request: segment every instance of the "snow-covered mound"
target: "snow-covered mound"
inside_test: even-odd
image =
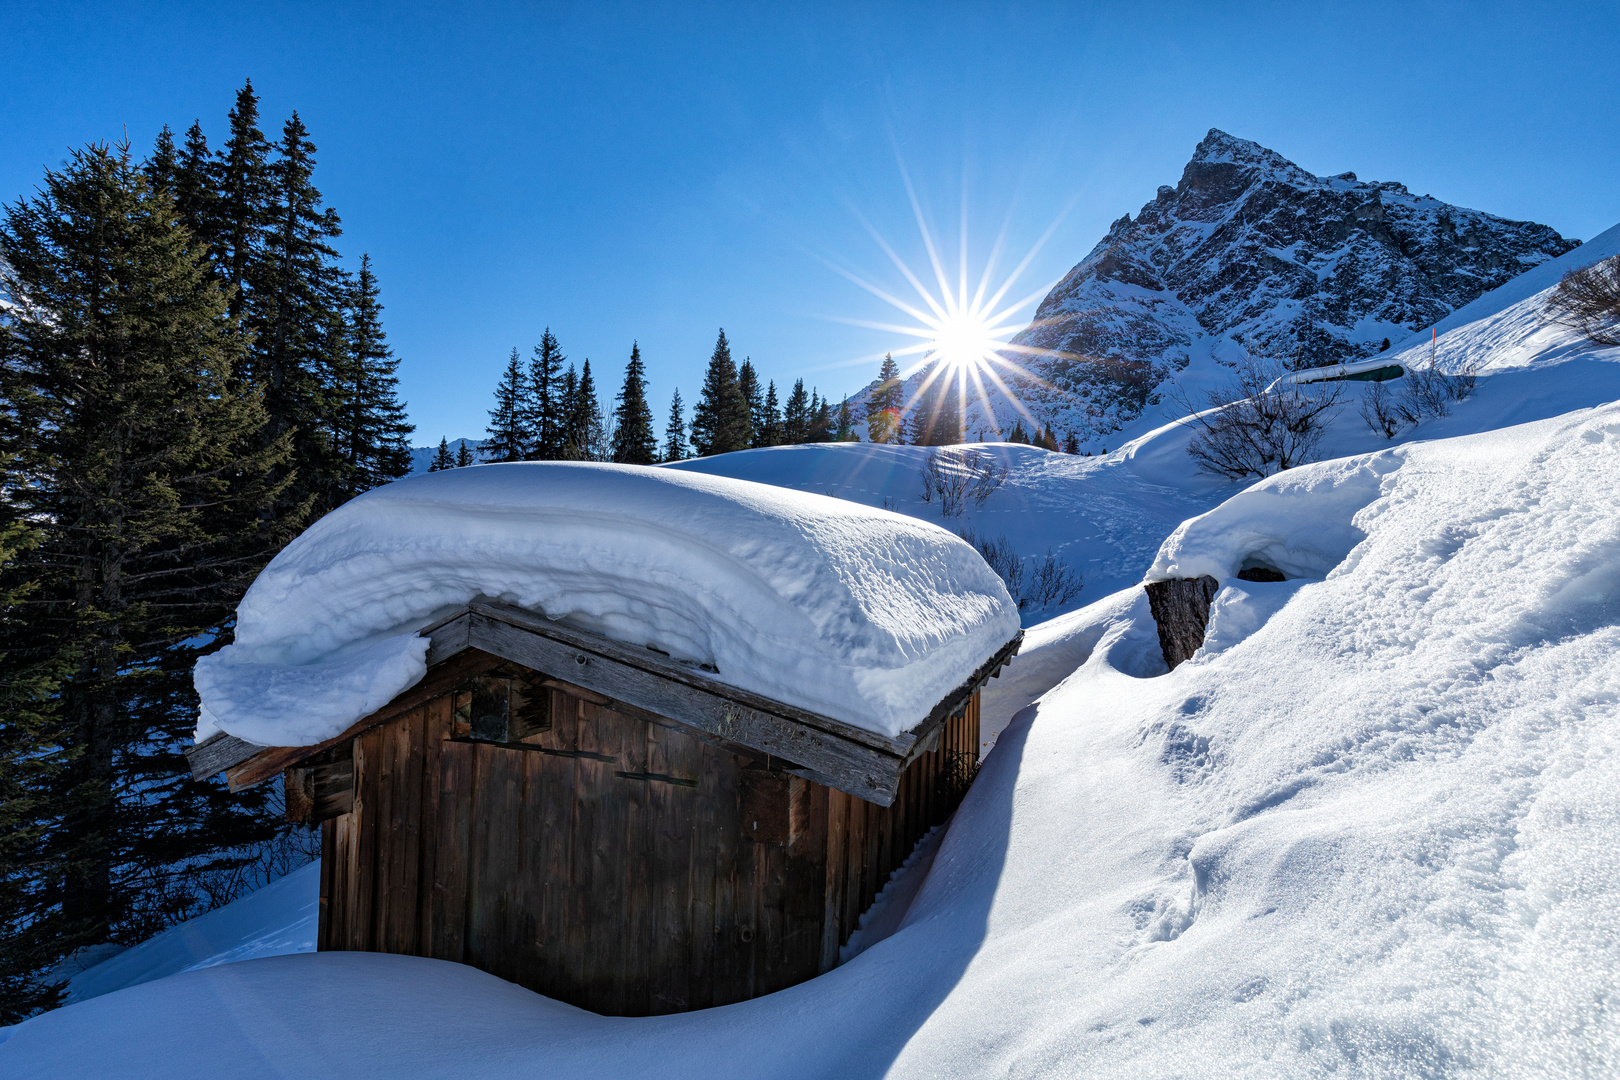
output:
[[[307,745],[335,735],[423,677],[426,642],[416,632],[433,618],[485,594],[585,629],[714,668],[723,682],[891,736],[912,727],[1018,631],[1018,613],[1004,586],[971,547],[943,529],[901,515],[781,488],[691,473],[602,464],[524,463],[471,467],[412,477],[365,493],[321,519],[270,562],[238,607],[235,643],[198,663],[195,680],[203,703],[199,738],[217,728],[262,744]]]
[[[66,1001],[77,1002],[179,973],[263,957],[315,951],[319,901],[319,861],[304,866],[235,901],[180,924],[83,971],[70,979]]]
[[[722,1009],[643,1020],[603,1019],[555,1004],[473,971],[417,958],[343,954],[272,958],[187,973],[70,1006],[21,1025],[0,1049],[0,1073],[16,1077],[371,1076],[744,1077],[1077,1076],[1594,1076],[1620,1073],[1620,796],[1620,404],[1500,431],[1404,446],[1379,456],[1303,468],[1300,482],[1241,495],[1165,545],[1163,564],[1222,570],[1253,543],[1297,550],[1299,522],[1312,515],[1350,542],[1316,547],[1306,577],[1273,585],[1229,581],[1217,597],[1211,646],[1165,674],[1139,587],[1069,617],[1044,648],[1073,648],[1084,662],[1003,732],[944,839],[900,929],[827,975],[777,994]]]

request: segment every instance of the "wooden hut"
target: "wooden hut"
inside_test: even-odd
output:
[[[726,685],[701,668],[494,602],[480,601],[422,631],[430,640],[427,677],[336,737],[308,747],[264,747],[218,732],[188,754],[199,777],[226,770],[233,790],[283,776],[289,816],[322,826],[319,949],[402,953],[467,963],[554,998],[607,1015],[663,1014],[730,1003],[775,991],[829,970],[878,891],[924,835],[953,811],[977,770],[980,686],[1018,651],[1020,632],[983,662],[911,730],[892,738]]]

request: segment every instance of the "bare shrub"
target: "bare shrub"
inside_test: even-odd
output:
[[[1451,403],[1465,399],[1472,392],[1477,378],[1471,369],[1453,376],[1433,368],[1408,370],[1404,380],[1404,392],[1396,407],[1402,419],[1414,424],[1426,418],[1437,418],[1449,415]]]
[[[1208,393],[1206,405],[1198,407],[1181,394],[1172,396],[1190,414],[1190,423],[1198,429],[1187,450],[1203,470],[1234,479],[1266,476],[1311,461],[1323,434],[1325,414],[1339,405],[1344,390],[1341,383],[1296,383],[1281,380],[1285,373],[1275,360],[1250,356],[1239,365],[1231,382]]]
[[[1611,346],[1620,345],[1620,255],[1566,273],[1546,303],[1543,314],[1547,321],[1574,329],[1596,344]]]
[[[1008,465],[997,462],[993,455],[971,450],[949,448],[929,451],[924,467],[919,470],[923,486],[920,496],[925,503],[931,503],[937,498],[941,503],[942,518],[951,519],[962,516],[970,499],[978,508],[1001,486],[1008,474]]]
[[[1017,601],[1020,608],[1026,603],[1023,593],[1024,561],[1013,549],[1005,535],[1000,535],[994,540],[980,539],[971,527],[964,527],[958,534],[963,540],[976,547],[987,564],[1002,580],[1009,594]]]
[[[1037,608],[1066,603],[1078,595],[1083,586],[1083,577],[1072,569],[1049,549],[1043,559],[1034,562],[1026,584],[1027,565],[1024,558],[1016,553],[1005,535],[998,535],[994,540],[979,537],[971,527],[964,527],[957,535],[976,548],[989,566],[1001,579],[1020,609],[1032,605]]]
[[[1361,403],[1359,411],[1363,419],[1374,432],[1387,439],[1393,439],[1402,426],[1403,420],[1397,403],[1384,382],[1374,382]]]
[[[1066,603],[1078,595],[1084,585],[1082,577],[1070,569],[1067,564],[1057,559],[1049,547],[1043,560],[1036,564],[1026,594],[1026,599],[1037,607]]]

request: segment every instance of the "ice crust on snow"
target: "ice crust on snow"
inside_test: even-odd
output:
[[[479,466],[416,476],[367,492],[322,518],[278,555],[252,585],[239,607],[235,643],[198,663],[195,677],[202,704],[199,739],[216,728],[263,745],[308,745],[333,736],[423,677],[426,644],[418,629],[483,594],[623,642],[715,667],[718,680],[888,736],[910,729],[1019,630],[1018,611],[1001,582],[967,543],[938,527],[883,510],[739,480],[632,466],[549,462]]]

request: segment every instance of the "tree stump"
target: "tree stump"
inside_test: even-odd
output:
[[[1152,582],[1145,584],[1151,611],[1156,623],[1163,656],[1172,670],[1195,653],[1203,644],[1211,602],[1220,586],[1214,577],[1206,575],[1195,579],[1180,579]]]

